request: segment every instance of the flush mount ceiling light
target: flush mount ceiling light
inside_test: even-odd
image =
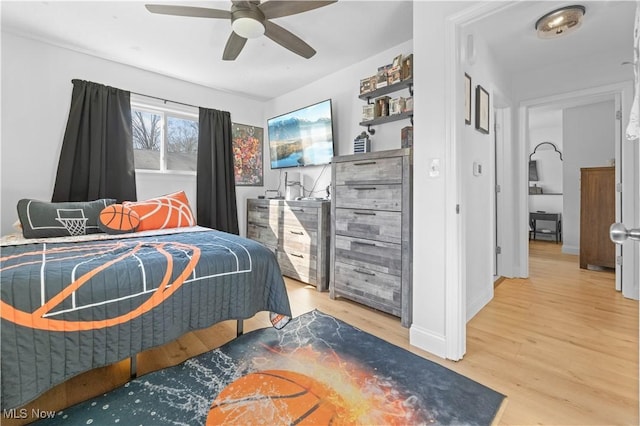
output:
[[[573,5],[560,8],[546,14],[537,20],[535,27],[537,31],[538,37],[545,39],[556,38],[568,33],[580,27],[584,15],[586,10],[584,6],[578,5]]]

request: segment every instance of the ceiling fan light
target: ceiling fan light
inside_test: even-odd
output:
[[[550,12],[538,19],[535,25],[538,37],[545,39],[554,38],[564,35],[575,30],[581,26],[582,20],[586,10],[584,6],[580,5],[573,5],[560,8]]]
[[[232,24],[232,28],[235,33],[242,37],[247,38],[256,38],[261,36],[265,33],[265,28],[263,24],[259,21],[255,19],[247,17],[242,17],[233,20]]]

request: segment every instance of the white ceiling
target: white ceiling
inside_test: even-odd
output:
[[[564,62],[571,62],[588,56],[597,57],[604,54],[609,58],[617,56],[619,61],[633,61],[633,36],[636,1],[586,1],[537,1],[505,2],[502,10],[471,25],[468,30],[473,34],[480,34],[487,42],[501,66],[511,74]],[[576,31],[555,39],[539,39],[535,30],[535,23],[542,16],[558,8],[573,4],[583,4],[586,9],[582,25]]]
[[[258,99],[270,99],[413,38],[413,9],[411,1],[370,1],[340,0],[334,4],[301,14],[273,20],[309,43],[318,53],[308,60],[295,55],[265,37],[249,40],[236,61],[222,61],[221,56],[231,29],[229,20],[180,17],[151,14],[144,7],[145,3],[179,4],[228,10],[232,4],[228,1],[84,1],[11,1],[1,0],[2,30],[32,38],[217,89],[247,94]],[[632,1],[585,1],[586,15],[582,27],[575,32],[554,40],[537,39],[534,28],[536,19],[557,7],[574,3],[551,1],[506,2],[500,11],[471,25],[468,30],[486,40],[499,63],[510,73],[601,54],[616,56],[621,61],[632,61],[633,26],[636,3]]]
[[[221,61],[222,54],[231,30],[231,22],[227,20],[170,16],[153,14],[145,10],[144,3],[175,4],[230,10],[230,1],[80,1],[59,1],[31,2],[2,0],[2,30],[40,40],[213,88],[247,94],[258,99],[269,99],[295,89],[333,72],[411,39],[413,35],[412,16],[413,9],[411,1],[353,1],[345,0],[308,12],[272,20],[303,39],[318,52],[312,59],[305,59],[287,50],[265,37],[249,40],[236,61]]]

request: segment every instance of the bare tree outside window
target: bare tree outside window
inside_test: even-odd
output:
[[[149,112],[137,110],[132,110],[132,124],[133,142],[135,167],[138,169],[160,170],[161,128],[161,122],[162,116]]]
[[[197,121],[167,116],[167,169],[174,170],[178,170],[195,171],[197,163],[198,130],[198,125]]]
[[[178,171],[197,171],[198,121],[194,119],[174,116],[169,113],[132,108],[132,127],[135,169]],[[166,133],[162,132],[165,125]]]

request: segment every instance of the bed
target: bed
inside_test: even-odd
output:
[[[135,356],[139,352],[175,339],[188,331],[205,328],[224,320],[250,318],[261,310],[287,317],[291,315],[286,289],[275,256],[260,243],[234,235],[197,226],[119,235],[95,234],[73,237],[40,239],[26,241],[6,239],[2,242],[0,271],[1,359],[1,406],[3,410],[18,407],[32,400],[48,389],[82,372]]]

